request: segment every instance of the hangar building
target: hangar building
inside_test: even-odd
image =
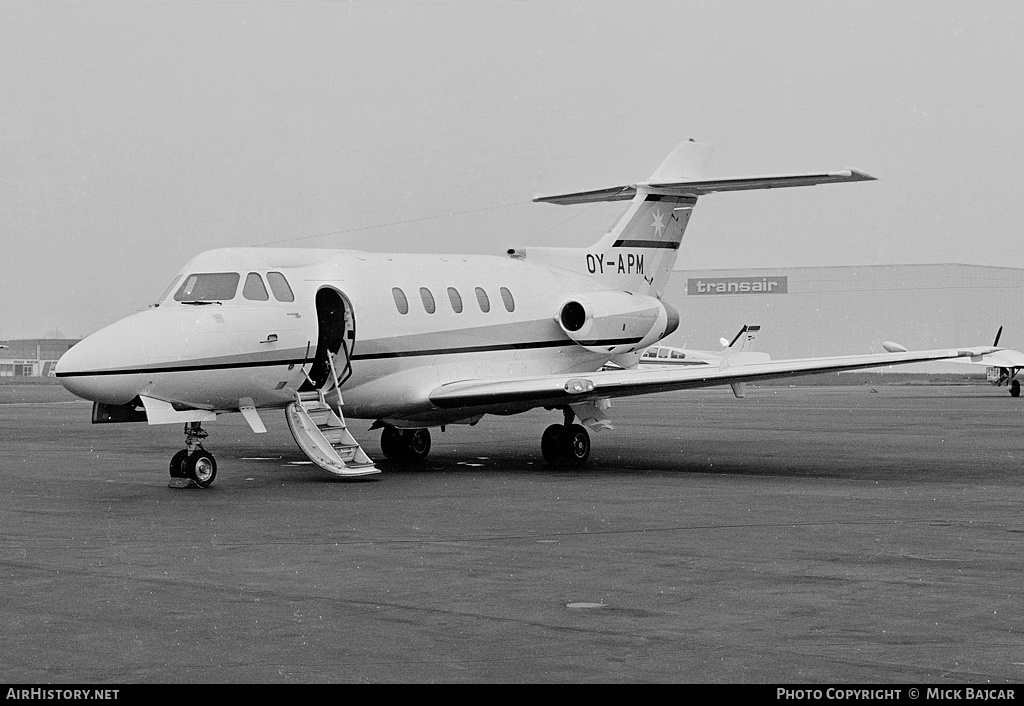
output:
[[[754,349],[769,353],[773,359],[881,352],[883,341],[894,341],[912,350],[991,344],[1000,326],[1004,327],[999,345],[1024,351],[1024,309],[1019,306],[1024,289],[1024,269],[954,264],[708,270],[675,270],[663,298],[680,312],[680,328],[665,341],[671,345],[708,350],[720,349],[719,338],[732,338],[744,323],[762,327]],[[984,372],[953,363],[932,363],[878,370],[898,372]]]
[[[21,340],[8,340],[0,341],[0,377],[16,377],[51,376],[54,364],[67,350],[77,343],[79,339],[25,339]]]

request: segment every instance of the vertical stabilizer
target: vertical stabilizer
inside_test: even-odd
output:
[[[660,190],[650,184],[685,182],[702,178],[712,151],[711,146],[687,140],[679,144],[657,169],[646,184],[638,184],[630,207],[603,238],[586,251],[594,256],[586,259],[595,266],[592,273],[618,289],[661,297],[674,265],[685,230],[697,198],[692,196]]]
[[[636,196],[627,211],[610,232],[593,246],[586,248],[588,271],[609,286],[618,289],[660,297],[675,263],[681,241],[696,201],[693,197],[651,193],[646,187],[638,187]]]
[[[713,151],[712,146],[690,140],[679,144],[657,169],[648,181],[652,183],[668,183],[698,180],[704,178],[707,166]]]

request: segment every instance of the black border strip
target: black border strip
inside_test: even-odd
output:
[[[55,377],[65,378],[91,376],[122,375],[174,372],[184,372],[208,370],[235,369],[249,367],[264,367],[284,365],[300,365],[305,362],[302,358],[291,360],[256,361],[216,364],[202,364],[143,368],[102,370],[92,371],[58,372]]]
[[[675,250],[680,247],[680,242],[662,241],[636,240],[616,240],[612,247],[650,248],[655,249],[670,249]]]

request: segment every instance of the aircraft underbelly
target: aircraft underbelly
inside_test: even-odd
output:
[[[143,377],[145,382],[141,387],[141,394],[168,401],[205,409],[228,410],[238,409],[240,399],[251,398],[257,407],[283,407],[295,399],[294,394],[304,379],[299,365],[279,365],[229,369],[218,369],[181,372],[165,372]]]
[[[342,389],[346,416],[364,419],[416,419],[440,423],[488,413],[503,414],[525,411],[528,407],[512,409],[505,405],[469,410],[437,408],[429,399],[430,392],[445,384],[469,380],[499,380],[564,373],[591,372],[599,368],[603,361],[578,346],[534,351],[499,351],[358,361],[353,366],[353,377]]]

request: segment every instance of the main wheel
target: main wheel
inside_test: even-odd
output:
[[[563,446],[561,442],[564,429],[564,425],[558,424],[553,424],[545,429],[541,439],[541,447],[542,455],[546,462],[551,465],[555,465],[559,464],[563,456]]]
[[[187,458],[183,464],[186,475],[189,478],[200,488],[207,488],[212,484],[216,476],[216,462],[211,453],[201,449],[196,451]]]
[[[184,468],[184,463],[188,455],[188,450],[181,450],[174,455],[170,462],[169,469],[170,477],[178,479],[187,478],[188,476]]]
[[[589,457],[591,448],[591,443],[588,431],[582,425],[574,424],[568,428],[567,432],[562,438],[564,458],[571,465],[581,466],[585,464]]]
[[[1011,382],[1010,389],[1010,395],[1013,397],[1019,397],[1021,390],[1020,381],[1015,379]]]
[[[428,429],[399,429],[392,427],[385,427],[380,440],[382,452],[389,460],[410,462],[421,461],[425,459],[429,453],[431,446],[431,437]]]
[[[402,436],[402,432],[396,428],[387,426],[383,429],[380,441],[381,450],[386,458],[397,461],[402,459],[404,446]]]
[[[406,443],[406,458],[412,461],[422,461],[428,456],[431,446],[431,437],[428,429],[424,428],[423,429],[407,430],[404,435]]]

